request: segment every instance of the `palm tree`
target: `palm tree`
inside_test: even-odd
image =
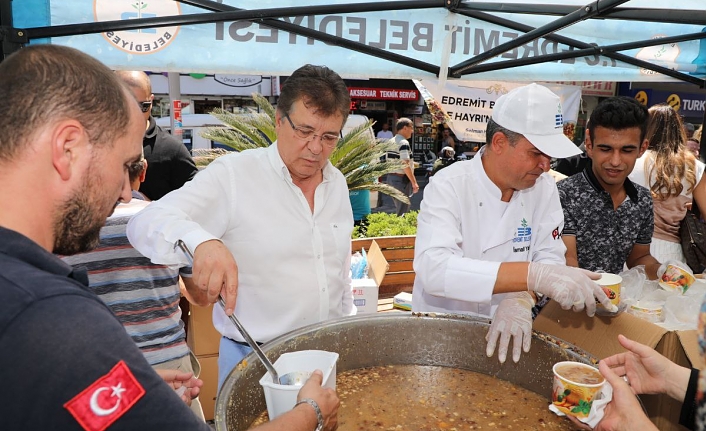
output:
[[[409,203],[409,198],[402,192],[386,184],[375,182],[380,176],[403,169],[405,165],[399,160],[379,161],[381,157],[389,151],[396,151],[397,147],[394,141],[377,140],[368,131],[374,122],[369,119],[367,122],[353,129],[341,138],[329,159],[333,165],[341,171],[346,179],[349,190],[370,190],[384,193],[405,203]],[[203,137],[225,144],[237,151],[268,146],[276,140],[275,121],[275,109],[266,98],[255,92],[252,97],[262,112],[245,114],[236,114],[217,108],[211,114],[229,127],[212,127],[201,133]]]

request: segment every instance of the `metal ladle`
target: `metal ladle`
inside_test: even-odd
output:
[[[310,372],[306,372],[296,371],[288,373],[282,376],[279,376],[272,363],[260,348],[258,344],[251,337],[233,313],[229,317],[231,321],[236,327],[248,344],[256,354],[262,363],[271,375],[275,384],[298,386],[302,386],[311,374]],[[193,265],[193,254],[182,240],[178,240],[176,244],[184,253],[189,259],[191,265]],[[219,294],[218,302],[225,312],[226,306],[223,296]]]

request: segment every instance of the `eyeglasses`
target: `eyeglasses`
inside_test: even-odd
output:
[[[338,143],[339,139],[339,135],[331,133],[325,133],[321,135],[316,135],[313,129],[306,127],[299,126],[295,126],[288,114],[283,115],[288,121],[296,136],[301,139],[307,142],[310,142],[314,140],[314,138],[319,137],[321,143],[325,146],[330,147],[334,147]]]
[[[150,110],[152,103],[152,101],[141,101],[143,102],[138,102],[138,103],[140,106],[141,111],[144,113],[148,112]]]

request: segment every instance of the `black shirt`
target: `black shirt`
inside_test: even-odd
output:
[[[567,176],[572,176],[576,174],[581,173],[590,162],[590,160],[586,154],[585,143],[582,143],[578,148],[582,151],[581,154],[561,159],[557,159],[553,168],[554,170]]]
[[[180,398],[152,369],[117,319],[100,299],[87,288],[87,277],[19,233],[0,227],[0,379],[5,389],[0,394],[0,414],[3,430],[79,430],[84,429],[65,404],[76,399],[84,401],[84,411],[78,415],[83,421],[100,420],[114,420],[109,430],[209,430],[208,426],[197,418]],[[134,380],[120,380],[122,389],[129,389],[125,393],[103,389],[105,376],[116,376],[110,371],[119,367],[134,376]],[[144,389],[144,394],[134,400],[134,404],[120,403],[139,388]],[[113,414],[95,416],[91,401],[96,401],[101,414],[117,407]]]
[[[560,199],[564,213],[564,228],[562,235],[575,236],[579,267],[593,271],[602,270],[610,273],[619,274],[635,244],[650,245],[652,237],[654,224],[653,201],[649,190],[626,179],[624,185],[627,195],[626,199],[616,210],[609,192],[604,190],[593,173],[592,166],[590,162],[581,173],[557,182]]]
[[[191,180],[198,170],[186,146],[178,139],[167,132],[157,125],[153,117],[149,117],[150,124],[143,139],[144,156],[148,163],[145,180],[140,186],[139,191],[146,195],[150,200],[156,200],[170,192],[183,186],[185,182]]]

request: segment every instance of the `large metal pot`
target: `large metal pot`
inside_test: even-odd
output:
[[[542,333],[534,332],[530,353],[523,354],[518,365],[509,360],[502,366],[496,357],[488,358],[485,353],[485,338],[489,325],[487,320],[463,316],[435,314],[385,313],[344,318],[308,326],[281,336],[264,345],[263,349],[273,361],[283,353],[300,350],[315,349],[338,352],[340,356],[337,365],[338,371],[381,365],[411,364],[445,366],[470,370],[498,377],[550,398],[552,385],[552,365],[558,361],[571,360],[595,364],[594,358],[572,345]],[[229,374],[216,401],[215,422],[217,431],[235,431],[246,430],[253,420],[266,409],[264,395],[258,381],[266,371],[254,354],[250,354]]]

